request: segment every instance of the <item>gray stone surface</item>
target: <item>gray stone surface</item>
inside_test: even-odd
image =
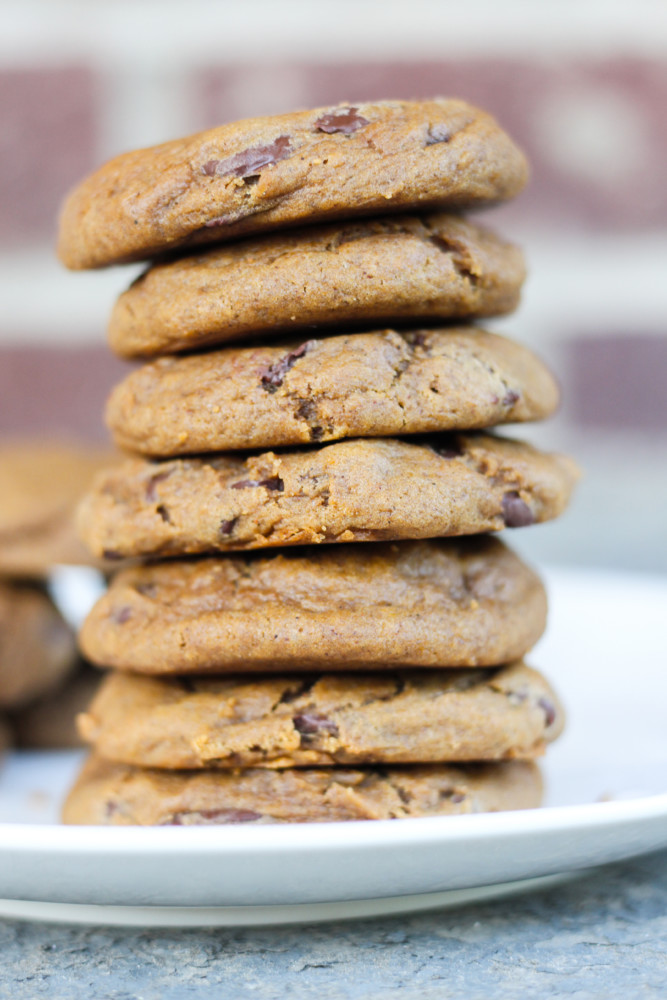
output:
[[[112,929],[0,921],[0,997],[15,1000],[98,998],[113,1000],[181,1000],[203,996],[265,1000],[328,1000],[339,997],[354,1000],[476,1000],[515,1000],[526,997],[608,998],[667,997],[667,850],[605,869],[560,886],[506,900],[404,917],[281,928],[175,930]]]

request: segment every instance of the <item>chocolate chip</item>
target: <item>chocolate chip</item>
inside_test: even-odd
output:
[[[337,737],[339,732],[336,723],[319,713],[311,712],[313,713],[304,713],[293,717],[293,723],[298,732],[307,736],[321,732],[325,732]]]
[[[357,107],[350,107],[346,108],[339,108],[324,114],[314,122],[314,127],[319,131],[329,134],[337,133],[350,134],[367,125],[370,124],[369,120],[359,114]]]
[[[157,586],[153,583],[147,582],[149,583],[140,583],[136,585],[134,589],[139,593],[150,598],[156,597],[157,591]]]
[[[166,825],[206,825],[233,824],[253,822],[262,818],[262,814],[251,810],[237,809],[219,809],[215,810],[208,810],[186,811],[175,813]]]
[[[202,171],[206,176],[234,176],[240,178],[256,178],[259,171],[289,157],[291,150],[290,140],[289,136],[284,135],[278,137],[271,143],[267,145],[251,147],[230,157],[220,160],[212,159],[203,164]]]
[[[263,388],[272,393],[282,385],[285,374],[292,368],[295,362],[306,354],[309,348],[313,345],[313,341],[307,341],[294,350],[289,352],[282,358],[268,368],[261,376],[260,380]]]
[[[113,609],[110,615],[113,622],[117,624],[123,624],[129,620],[132,615],[132,609],[128,606],[124,606],[117,609]]]
[[[229,520],[225,520],[221,521],[220,528],[220,533],[223,537],[227,537],[232,534],[234,528],[238,520],[238,516],[234,518]],[[238,488],[238,485],[234,488]]]
[[[156,512],[161,518],[165,523],[171,523],[171,521],[168,509],[164,504],[161,504],[156,508]]]
[[[464,801],[466,797],[465,794],[455,789],[444,789],[439,792],[440,800],[447,799],[455,804],[459,804]]]
[[[501,403],[505,406],[513,406],[520,398],[520,394],[513,390],[508,390]]]
[[[263,487],[271,491],[284,492],[284,481],[278,476],[274,476],[263,480],[246,480],[240,481],[231,485],[231,489],[239,489],[255,487]]]
[[[311,440],[316,441],[321,440],[324,434],[324,428],[315,422],[317,417],[317,404],[311,399],[305,399],[300,401],[296,409],[296,413],[298,417],[308,423]]]
[[[271,491],[284,492],[284,482],[278,475],[270,478],[260,481],[259,485],[262,486]]]
[[[453,459],[459,457],[463,454],[463,450],[455,437],[449,437],[445,435],[435,440],[431,445],[432,449],[440,456],[447,459]]]
[[[502,514],[505,525],[509,528],[514,528],[526,526],[533,524],[535,520],[534,514],[528,505],[519,495],[518,491],[510,491],[503,496],[502,503]]]
[[[549,727],[553,724],[556,718],[556,709],[552,702],[545,697],[541,697],[538,701],[537,705],[545,711],[546,721],[546,726]]]
[[[171,473],[171,470],[166,470],[152,476],[148,481],[146,488],[146,499],[151,502],[155,501],[157,497],[156,485],[167,479]]]
[[[108,800],[105,804],[104,812],[106,817],[109,818],[115,814],[118,810],[118,805],[116,801],[112,800]]]
[[[436,144],[449,142],[452,138],[452,134],[449,128],[444,123],[440,123],[435,125],[430,126],[427,131],[426,146],[430,146]]]
[[[104,549],[102,554],[104,559],[111,560],[121,560],[123,557],[122,553],[115,550],[109,549]]]

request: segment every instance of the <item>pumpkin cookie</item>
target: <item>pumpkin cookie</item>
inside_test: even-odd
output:
[[[490,115],[458,100],[437,99],[417,102],[389,101],[332,107],[240,121],[157,146],[120,155],[77,186],[65,202],[60,220],[59,255],[68,268],[79,269],[148,258],[180,246],[225,241],[239,236],[303,223],[421,208],[477,206],[512,197],[520,191],[528,177],[525,158]]]
[[[176,352],[263,334],[268,336],[320,326],[373,325],[389,321],[490,316],[510,312],[516,307],[525,273],[522,252],[489,231],[456,216],[435,214],[347,222],[250,239],[158,264],[149,269],[119,298],[112,313],[109,329],[110,346],[120,355],[130,357]]]
[[[0,707],[13,708],[23,704],[55,687],[74,666],[76,659],[74,636],[47,596],[37,587],[0,582]]]
[[[117,825],[209,825],[339,821],[406,818],[473,813],[537,807],[543,790],[539,770],[534,763],[518,761],[491,764],[406,766],[401,768],[350,770],[341,768],[280,770],[250,769],[237,771],[169,772],[113,764],[92,756],[85,765],[63,808],[63,821],[68,824]]]
[[[74,513],[77,504],[97,473],[112,461],[111,453],[84,447],[31,440],[17,441],[0,446],[0,574],[11,576],[46,577],[54,564],[91,564],[90,555],[76,535]]]
[[[578,472],[573,461],[564,456],[543,453],[522,442],[479,434],[432,437],[413,444],[393,439],[354,439],[314,448],[244,457],[180,458],[159,463],[132,459],[100,475],[79,509],[79,526],[82,538],[96,556],[166,556],[290,545],[424,538],[472,534],[528,525],[557,517],[567,505]]]
[[[555,695],[541,674],[520,663],[496,670],[419,670],[369,674],[337,674],[217,679],[191,678],[153,678],[113,672],[107,678],[88,711],[77,717],[81,737],[94,745],[96,753],[109,760],[141,766],[174,769],[317,766],[381,763],[385,764],[487,761],[538,756],[563,727],[563,713]]]
[[[497,539],[486,537],[366,546],[338,546],[264,554],[246,554],[198,560],[183,560],[132,567],[119,573],[86,619],[79,639],[85,653],[95,664],[151,674],[220,673],[259,671],[386,669],[399,666],[458,667],[499,665],[520,658],[538,640],[545,626],[546,604],[545,592],[537,576]]]
[[[546,367],[527,349],[504,338],[472,328],[451,328],[444,330],[383,331],[298,341],[271,347],[233,348],[185,357],[161,358],[131,373],[112,393],[107,409],[107,422],[119,447],[157,457],[230,450],[275,447],[354,437],[371,437],[483,428],[503,423],[543,419],[556,409],[559,389]]]

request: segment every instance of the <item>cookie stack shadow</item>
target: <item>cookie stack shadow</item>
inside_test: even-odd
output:
[[[525,271],[520,250],[458,213],[518,194],[527,176],[524,158],[489,116],[457,100],[344,106],[238,123],[116,159],[71,193],[61,219],[60,255],[74,269],[154,257],[153,264],[118,301],[111,318],[110,343],[121,356],[145,359],[112,393],[106,415],[116,443],[134,456],[99,477],[80,509],[81,536],[96,556],[145,560],[119,572],[84,624],[80,642],[87,657],[112,671],[78,726],[94,750],[64,807],[66,822],[112,824],[213,824],[399,818],[530,807],[540,804],[542,782],[534,761],[563,728],[563,711],[547,679],[522,661],[544,630],[547,600],[540,579],[493,533],[555,518],[566,507],[577,473],[572,461],[488,431],[500,424],[546,418],[559,402],[553,376],[528,349],[470,323],[514,310]]]

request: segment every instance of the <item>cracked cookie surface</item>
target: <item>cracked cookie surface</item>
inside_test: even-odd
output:
[[[314,766],[343,764],[456,762],[535,758],[563,729],[563,713],[555,693],[541,675],[520,662],[497,670],[406,671],[369,674],[337,674],[219,679],[185,678],[152,678],[114,672],[107,677],[89,709],[77,718],[80,735],[105,759],[139,766],[175,769]]]
[[[119,825],[206,825],[341,821],[403,818],[473,813],[537,807],[540,803],[543,786],[537,765],[523,761],[453,766],[444,764],[356,770],[342,768],[277,770],[249,769],[235,771],[167,772],[109,763],[93,756],[87,761],[63,808],[63,821],[68,824]]]
[[[150,674],[174,674],[363,669],[382,670],[397,666],[460,667],[499,665],[520,658],[541,637],[546,621],[546,595],[538,576],[496,538],[483,537],[367,546],[349,545],[266,554],[253,553],[207,559],[164,562],[129,568],[119,573],[85,620],[79,640],[86,656],[99,665]]]
[[[542,419],[552,413],[558,404],[558,387],[546,367],[526,348],[491,333],[466,327],[441,330],[384,331],[330,337],[267,347],[234,348],[186,357],[161,358],[136,370],[114,389],[107,407],[107,422],[119,447],[157,457],[230,450],[275,447],[354,437],[380,436],[482,428],[503,423]]]
[[[96,556],[166,556],[290,545],[425,538],[481,533],[546,521],[559,515],[567,504],[578,473],[574,462],[565,456],[543,453],[522,442],[480,434],[435,436],[413,443],[392,439],[354,439],[297,451],[269,452],[246,458],[230,454],[207,458],[179,458],[160,462],[132,459],[100,475],[79,509],[78,525],[84,541]]]
[[[101,168],[73,189],[62,209],[58,249],[61,260],[70,268],[78,269],[149,258],[173,248],[232,239],[238,236],[302,223],[420,208],[477,206],[517,195],[527,180],[526,159],[490,115],[459,100],[436,99],[421,102],[389,101],[323,108],[237,122],[154,147],[123,154]]]
[[[508,313],[516,308],[525,271],[521,251],[488,231],[457,216],[434,214],[346,222],[256,238],[186,256],[151,267],[117,300],[109,324],[109,339],[114,352],[129,357],[178,352],[261,334],[266,336],[320,326],[378,325],[382,322],[486,316]]]

